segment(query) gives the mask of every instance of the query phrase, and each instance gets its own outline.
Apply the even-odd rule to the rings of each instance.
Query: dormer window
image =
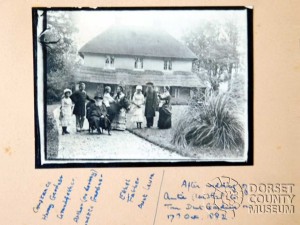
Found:
[[[115,68],[114,63],[114,56],[106,56],[105,63],[105,69],[114,69]]]
[[[169,70],[170,72],[172,69],[172,61],[170,60],[164,60],[164,70],[167,71]]]
[[[138,57],[136,59],[135,57],[134,69],[139,70],[143,70],[143,59]]]

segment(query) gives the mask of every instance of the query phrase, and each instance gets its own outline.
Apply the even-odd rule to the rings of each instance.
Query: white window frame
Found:
[[[164,59],[163,64],[164,62],[163,66],[163,70],[166,71],[173,71],[173,61],[170,59]]]
[[[134,70],[137,71],[144,71],[144,65],[143,58],[139,57],[136,57],[134,60]],[[141,64],[141,68],[138,68],[137,65],[138,60],[139,60]]]
[[[107,55],[105,59],[104,69],[115,70],[115,57],[111,55]]]

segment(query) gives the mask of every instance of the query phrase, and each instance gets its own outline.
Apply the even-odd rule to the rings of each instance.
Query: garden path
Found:
[[[113,131],[111,136],[107,135],[107,131],[100,135],[96,133],[90,134],[86,131],[80,133],[76,133],[75,120],[75,115],[72,118],[72,125],[68,127],[69,135],[61,135],[61,129],[59,133],[59,144],[58,159],[120,159],[124,160],[129,159],[164,159],[169,160],[184,159],[188,159],[188,158],[160,147],[149,142],[127,131]],[[53,112],[58,126],[59,124],[59,108],[56,108]],[[84,130],[88,129],[87,119],[84,124]]]

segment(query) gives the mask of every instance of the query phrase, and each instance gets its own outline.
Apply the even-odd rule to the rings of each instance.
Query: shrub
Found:
[[[238,73],[233,76],[232,77],[231,87],[229,93],[230,97],[235,100],[236,103],[239,109],[239,111],[244,112],[245,110],[245,106],[247,102],[245,91],[246,85],[245,87],[246,77],[247,75],[243,73]]]
[[[238,149],[244,145],[244,141],[243,137],[244,131],[242,123],[240,122],[233,102],[229,96],[225,94],[226,95],[209,96],[203,104],[197,101],[192,101],[188,109],[183,115],[174,133],[172,143],[177,145],[184,146],[190,145],[197,146],[201,146],[225,149]]]
[[[47,113],[47,117],[46,132],[47,138],[46,136],[47,144],[47,150],[46,157],[49,159],[56,158],[58,154],[58,146],[59,142],[58,135],[58,128],[54,117],[52,113]]]
[[[47,103],[50,104],[60,101],[62,97],[64,88],[68,88],[73,89],[74,83],[73,76],[68,74],[64,74],[59,72],[52,72],[47,75]]]

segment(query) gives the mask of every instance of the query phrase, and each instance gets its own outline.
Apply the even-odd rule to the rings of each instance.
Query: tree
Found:
[[[202,23],[194,30],[188,34],[185,38],[186,45],[198,56],[198,60],[195,61],[193,67],[194,72],[199,73],[203,70],[206,72],[202,75],[211,85],[213,91],[218,92],[219,87],[219,83],[226,80],[230,80],[234,68],[237,69],[239,65],[239,54],[238,50],[239,40],[239,34],[237,25],[231,21],[226,21],[225,23],[215,22],[217,21],[209,22],[211,21]]]
[[[47,102],[50,103],[60,100],[63,92],[63,89],[68,87],[71,88],[74,83],[74,74],[78,68],[81,62],[81,59],[78,54],[77,49],[77,44],[75,38],[76,33],[78,33],[78,30],[74,22],[72,12],[64,11],[49,11],[45,11],[46,21],[46,26],[44,30],[41,35],[41,39],[43,40],[43,45],[46,49],[46,63],[45,68],[47,79]]]

